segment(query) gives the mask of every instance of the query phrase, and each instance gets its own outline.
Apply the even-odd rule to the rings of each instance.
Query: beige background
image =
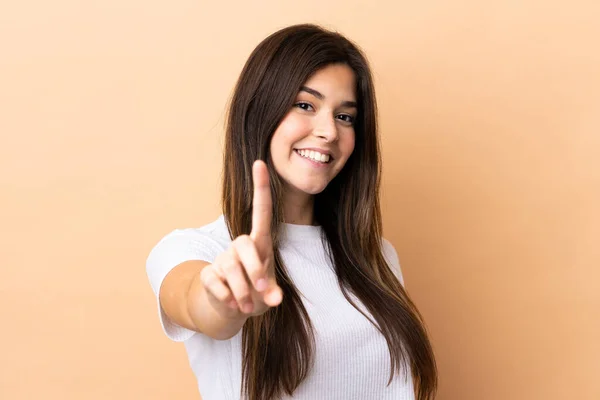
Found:
[[[428,322],[440,369],[440,400],[572,399],[600,400],[600,245],[600,50],[600,8],[595,1],[381,1],[367,6],[358,1],[240,2],[101,0],[11,1],[0,4],[0,183],[1,187],[0,278],[0,399],[198,399],[197,391],[182,345],[169,342],[160,330],[154,300],[145,273],[145,257],[158,239],[176,227],[201,226],[218,216],[223,112],[238,73],[254,46],[275,29],[297,22],[318,22],[347,34],[365,49],[374,67],[380,104],[384,159],[383,209],[386,235],[398,249],[408,289]]]

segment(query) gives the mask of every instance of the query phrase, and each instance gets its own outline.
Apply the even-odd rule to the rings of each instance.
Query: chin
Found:
[[[325,190],[327,186],[327,184],[310,185],[306,185],[306,183],[302,184],[296,184],[292,183],[292,186],[296,188],[299,191],[303,192],[307,194],[314,195],[318,194]]]

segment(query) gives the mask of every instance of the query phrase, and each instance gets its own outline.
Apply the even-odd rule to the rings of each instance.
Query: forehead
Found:
[[[341,100],[355,100],[356,92],[356,79],[354,71],[348,66],[344,64],[335,64],[324,67],[316,72],[306,81],[305,85],[322,93],[327,98],[331,97],[336,98],[344,98]]]

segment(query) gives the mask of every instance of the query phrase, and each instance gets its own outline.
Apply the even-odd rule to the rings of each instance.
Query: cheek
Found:
[[[343,153],[347,155],[346,156],[348,159],[353,152],[355,147],[355,136],[354,132],[348,134],[343,142],[344,143],[340,143],[340,147],[341,147]]]
[[[272,137],[270,145],[270,150],[273,160],[282,160],[288,157],[294,144],[303,137],[303,132],[306,132],[306,121],[290,112],[280,123]]]
[[[279,134],[279,142],[284,143],[290,146],[304,137],[310,129],[309,120],[291,111],[281,122],[276,132]]]

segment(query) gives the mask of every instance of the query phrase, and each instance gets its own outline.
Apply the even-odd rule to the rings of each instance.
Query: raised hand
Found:
[[[208,295],[209,300],[215,309],[224,315],[230,317],[237,317],[243,315],[260,315],[272,307],[279,305],[282,300],[282,290],[276,283],[271,232],[272,210],[272,202],[267,168],[264,162],[256,161],[253,166],[253,182],[254,188],[252,222],[252,229],[250,235],[242,235],[234,239],[228,250],[218,256],[213,264],[209,265],[202,269],[200,278]]]

